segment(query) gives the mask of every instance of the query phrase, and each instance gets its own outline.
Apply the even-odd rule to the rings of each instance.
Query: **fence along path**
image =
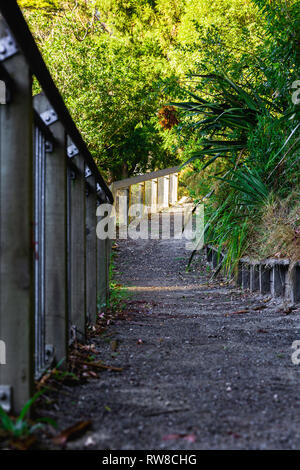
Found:
[[[4,409],[19,412],[26,401],[32,396],[34,379],[39,377],[52,361],[57,362],[67,357],[67,348],[74,335],[84,341],[86,320],[96,321],[97,304],[105,305],[108,293],[108,268],[110,253],[110,241],[96,238],[96,206],[103,203],[113,203],[113,196],[98,170],[52,79],[16,2],[0,0],[0,232],[0,338],[1,344],[0,379],[0,404]],[[32,98],[32,78],[33,74],[40,83],[43,93]]]
[[[114,182],[111,186],[111,190],[114,196],[116,211],[116,215],[119,225],[127,225],[129,216],[129,207],[133,204],[141,204],[149,213],[153,213],[169,207],[176,204],[178,193],[178,173],[181,167],[177,166],[139,175]]]

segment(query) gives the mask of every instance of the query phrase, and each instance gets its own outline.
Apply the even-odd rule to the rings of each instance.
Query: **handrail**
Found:
[[[121,180],[116,181],[112,183],[112,187],[114,191],[116,190],[128,188],[130,186],[141,183],[172,174],[177,173],[180,171],[180,166],[175,166],[177,167],[171,167],[147,173],[146,173]]]
[[[23,53],[27,61],[32,72],[39,82],[44,92],[69,136],[83,157],[86,163],[95,177],[96,181],[101,187],[105,193],[110,203],[113,203],[113,196],[111,192],[100,173],[95,162],[73,120],[56,86],[37,46],[25,20],[22,13],[15,0],[0,0],[0,7],[1,13],[14,36],[20,49]]]

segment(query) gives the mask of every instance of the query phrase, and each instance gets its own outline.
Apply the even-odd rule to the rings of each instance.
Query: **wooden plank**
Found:
[[[97,200],[95,192],[89,192],[86,197],[86,315],[89,322],[95,323],[97,314],[97,247],[96,224],[96,214]],[[95,186],[96,182],[94,176],[89,176],[89,183]]]
[[[172,167],[152,172],[146,173],[142,175],[138,175],[131,178],[128,178],[114,182],[112,184],[112,191],[115,192],[116,190],[126,188],[130,186],[157,178],[169,175],[169,174],[178,173],[180,170],[180,166],[175,166],[177,167]]]
[[[70,208],[70,251],[69,255],[70,271],[70,283],[69,287],[70,291],[69,295],[70,299],[70,308],[69,308],[71,324],[76,326],[76,330],[80,341],[85,341],[86,311],[86,275],[85,268],[86,246],[86,219],[85,206],[86,202],[85,183],[84,172],[84,160],[80,154],[74,157],[75,164],[81,170],[81,175],[77,175],[75,179],[71,181]]]
[[[33,392],[34,352],[34,313],[33,290],[34,283],[33,270],[33,197],[32,164],[32,127],[33,123],[32,108],[31,73],[22,55],[18,54],[6,61],[5,66],[15,85],[11,102],[0,106],[0,240],[0,339],[5,347],[5,355],[2,359],[0,367],[0,385],[12,386],[13,406],[13,411],[18,414]],[[6,26],[0,20],[0,36],[6,35]]]
[[[46,324],[46,343],[51,344],[54,348],[56,361],[59,362],[62,358],[67,358],[68,346],[68,298],[67,291],[68,287],[67,282],[67,168],[66,145],[66,135],[64,127],[60,121],[56,121],[50,125],[50,130],[55,138],[56,144],[52,152],[46,154],[46,182],[45,211],[46,236],[45,257],[45,302]],[[48,100],[44,94],[34,95],[34,105],[39,114],[49,110],[51,106]]]

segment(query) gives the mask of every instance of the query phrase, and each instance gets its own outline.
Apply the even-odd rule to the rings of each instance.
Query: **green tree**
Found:
[[[109,2],[94,1],[90,2],[60,2],[59,7],[55,4],[45,5],[45,2],[28,2],[23,2],[24,11],[37,40],[54,79],[72,113],[74,119],[87,142],[92,153],[111,180],[130,175],[135,172],[167,166],[176,163],[176,151],[166,143],[171,139],[157,123],[157,112],[167,99],[164,82],[168,78],[168,90],[176,85],[176,78],[157,38],[151,35],[151,26],[146,20],[151,13],[155,16],[154,10],[145,8],[149,2],[144,2],[143,8],[131,10],[124,1],[125,8],[118,10],[117,21],[112,21],[115,17],[115,9],[108,9]],[[148,24],[148,29],[144,35],[140,35],[143,24]]]

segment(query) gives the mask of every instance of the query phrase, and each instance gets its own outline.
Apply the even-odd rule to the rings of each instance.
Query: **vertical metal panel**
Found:
[[[45,338],[45,176],[46,172],[45,145],[46,145],[45,138],[39,128],[35,126],[34,131],[34,264],[35,284],[34,282],[35,298],[35,376],[38,377],[42,373],[46,366],[47,360]]]
[[[97,262],[96,243],[97,239],[96,234],[96,207],[97,201],[95,192],[89,190],[86,200],[86,305],[87,319],[95,324],[97,316]],[[95,187],[95,180],[93,176],[90,176],[90,184]]]
[[[69,248],[68,267],[69,272],[68,279],[69,311],[69,326],[71,323],[71,339],[74,338],[74,333],[80,342],[84,342],[86,337],[86,279],[85,281],[86,271],[85,267],[86,259],[86,219],[85,206],[86,202],[85,181],[83,174],[85,162],[79,153],[72,160],[78,170],[75,179],[69,180],[68,197],[68,221],[69,225],[68,232],[68,244]]]
[[[72,217],[71,210],[71,188],[72,180],[75,176],[70,168],[67,168],[67,286],[68,286],[67,290],[68,298],[68,319],[70,335],[70,341],[73,341],[74,337],[72,330],[71,311],[70,311],[72,303],[71,300],[71,278],[72,274],[71,265],[71,215]]]
[[[45,200],[45,217],[46,233],[45,256],[45,306],[46,328],[46,350],[52,353],[57,363],[68,356],[68,308],[67,285],[67,171],[66,132],[61,122],[57,121],[49,126],[54,142],[53,149],[46,147],[46,163]],[[34,106],[39,115],[52,110],[51,106],[44,94],[34,96]],[[39,126],[43,132],[45,131]]]

